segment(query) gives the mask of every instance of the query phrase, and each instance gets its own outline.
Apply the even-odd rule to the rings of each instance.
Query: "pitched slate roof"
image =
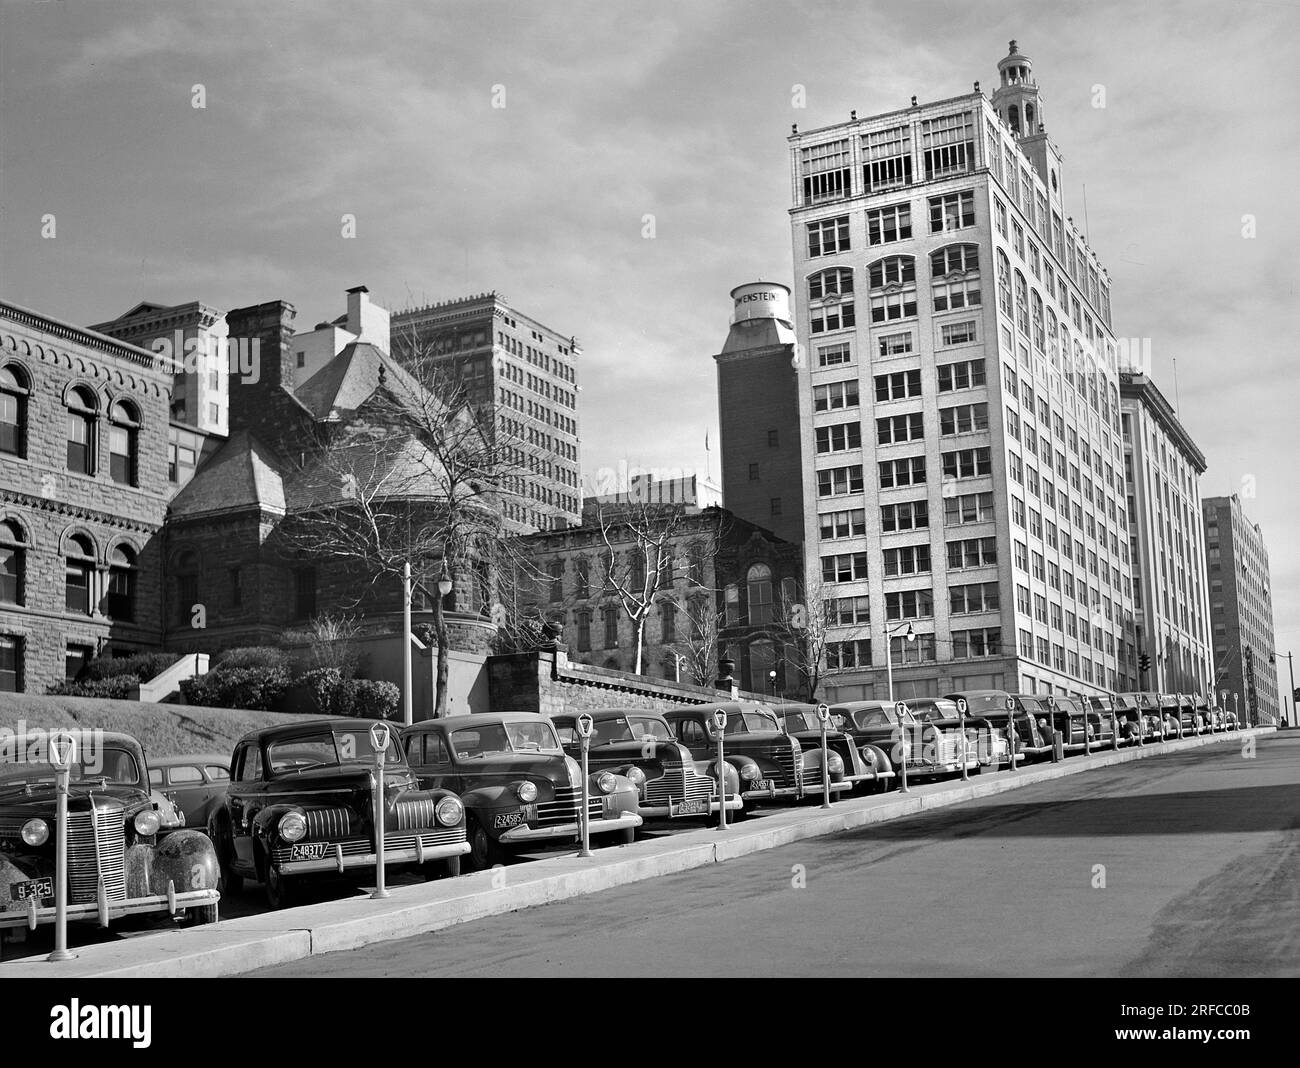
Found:
[[[247,429],[236,432],[202,464],[194,476],[180,491],[170,504],[169,517],[180,518],[235,510],[255,506],[278,512],[285,510],[284,473],[288,468],[271,448],[260,442]]]

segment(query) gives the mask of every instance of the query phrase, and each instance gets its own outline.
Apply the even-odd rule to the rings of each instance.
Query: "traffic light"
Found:
[[[1139,669],[1144,672],[1149,670],[1151,666],[1151,659],[1149,654],[1141,653],[1139,659]]]

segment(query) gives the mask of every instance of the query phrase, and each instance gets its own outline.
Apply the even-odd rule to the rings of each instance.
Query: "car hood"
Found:
[[[593,762],[598,761],[603,765],[618,763],[634,763],[651,759],[660,760],[665,757],[689,761],[691,760],[689,753],[679,742],[667,740],[654,740],[649,754],[645,753],[647,744],[637,740],[627,740],[604,744],[590,749],[589,760]],[[573,746],[567,751],[576,760],[580,760],[581,746]]]
[[[95,807],[102,810],[115,800],[128,809],[147,807],[152,804],[150,794],[139,787],[119,785],[102,786],[97,783],[74,783],[69,786],[68,807],[70,811],[89,811],[93,794]],[[54,783],[32,783],[29,793],[23,784],[0,788],[0,815],[15,816],[29,818],[53,813],[57,806],[57,789]]]
[[[464,776],[508,779],[529,779],[537,781],[548,781],[565,787],[571,783],[566,754],[560,753],[520,753],[494,754],[480,758],[456,759],[456,771]]]

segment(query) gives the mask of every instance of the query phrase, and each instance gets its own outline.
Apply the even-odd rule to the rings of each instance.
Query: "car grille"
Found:
[[[125,901],[126,895],[124,807],[117,801],[98,810],[97,834],[91,811],[70,813],[68,817],[68,867],[70,899],[72,903],[94,903],[98,898],[99,876],[103,876],[107,898],[111,901]],[[98,864],[96,857],[96,842],[98,838]]]
[[[406,850],[415,850],[417,838],[428,848],[466,841],[465,827],[458,827],[413,834],[389,833],[385,835],[385,851]],[[331,843],[324,859],[330,859],[334,854],[336,845],[340,846],[343,856],[364,856],[374,851],[374,843],[368,838],[356,838],[340,843]],[[272,858],[277,864],[291,861],[292,845],[283,844],[272,848]]]
[[[360,829],[351,811],[342,807],[308,809],[304,813],[306,824],[305,840],[313,840],[346,838],[357,833]]]
[[[771,756],[780,770],[780,780],[776,785],[780,787],[797,787],[802,781],[802,767],[801,760],[796,759],[793,745],[788,748],[775,751]]]
[[[438,823],[435,811],[437,799],[429,797],[410,799],[399,799],[394,807],[399,830],[409,830],[436,827]]]
[[[715,793],[716,785],[713,779],[683,765],[665,765],[663,776],[647,781],[645,787],[645,803],[660,806],[684,800],[699,800],[708,801]]]
[[[579,787],[556,787],[554,800],[536,803],[537,812],[536,827],[572,823],[576,823],[579,818],[581,792]],[[601,819],[603,814],[603,794],[596,792],[589,797],[588,810],[588,819]]]

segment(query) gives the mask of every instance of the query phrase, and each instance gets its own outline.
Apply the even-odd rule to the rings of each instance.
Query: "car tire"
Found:
[[[613,833],[610,837],[611,843],[617,845],[630,845],[634,844],[636,837],[636,827],[629,827]]]
[[[284,875],[268,862],[266,872],[265,886],[268,903],[273,910],[281,910],[293,907],[300,896],[298,882],[296,878]]]
[[[471,871],[481,871],[489,869],[503,862],[505,857],[504,851],[498,843],[489,835],[476,818],[470,817],[467,827],[467,837],[472,850],[464,857]]]
[[[426,881],[432,881],[447,878],[455,878],[461,874],[461,857],[460,855],[428,862],[422,866],[422,872]]]

